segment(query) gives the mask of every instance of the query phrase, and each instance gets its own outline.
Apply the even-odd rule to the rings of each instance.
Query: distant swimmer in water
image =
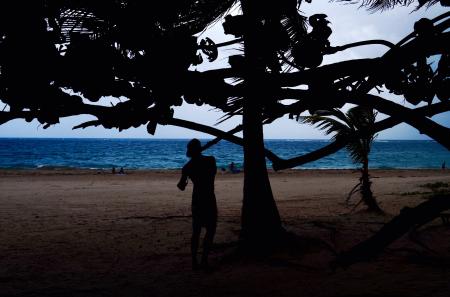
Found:
[[[186,155],[191,159],[182,167],[182,175],[177,186],[180,190],[184,191],[188,182],[188,178],[192,181],[193,185],[192,202],[192,226],[193,230],[192,234],[191,243],[192,265],[194,270],[198,269],[197,255],[199,243],[201,228],[204,227],[206,231],[203,243],[203,250],[200,264],[202,268],[208,268],[208,255],[212,245],[216,230],[217,220],[217,210],[216,199],[214,191],[214,184],[216,172],[217,171],[215,158],[212,156],[204,156],[201,152],[201,142],[197,139],[193,139],[188,143]]]

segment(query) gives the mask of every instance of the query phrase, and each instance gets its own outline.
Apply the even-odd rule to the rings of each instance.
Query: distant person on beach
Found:
[[[197,139],[193,139],[188,143],[186,155],[191,159],[182,167],[182,175],[177,186],[180,190],[184,191],[188,182],[188,178],[192,181],[193,185],[192,202],[192,224],[193,230],[191,242],[192,265],[194,270],[198,269],[197,255],[201,229],[202,227],[206,228],[206,233],[203,242],[203,250],[200,264],[202,268],[208,268],[208,255],[212,245],[216,230],[217,220],[217,211],[216,198],[214,192],[214,182],[217,169],[214,156],[204,156],[201,152],[201,142]]]
[[[441,167],[443,171],[444,170],[446,169],[446,163],[444,160]]]
[[[239,173],[240,171],[240,170],[236,168],[236,166],[234,162],[231,162],[230,166],[229,164],[229,169],[231,173]]]
[[[116,169],[113,165],[112,172],[112,174],[116,174]]]
[[[121,167],[119,171],[119,174],[125,174],[124,171],[123,167]]]

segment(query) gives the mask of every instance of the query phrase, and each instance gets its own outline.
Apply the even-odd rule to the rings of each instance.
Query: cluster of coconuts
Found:
[[[436,71],[433,70],[427,60],[427,56],[419,57],[416,62],[400,70],[392,70],[386,76],[385,87],[391,92],[398,95],[403,95],[406,101],[414,105],[423,101],[431,103],[435,96],[442,101],[448,100],[450,96],[450,57],[449,53],[443,53],[440,58]],[[434,24],[429,19],[423,18],[414,24],[414,28],[417,38],[422,40],[426,46],[427,40],[435,36]]]
[[[331,28],[328,26],[329,22],[325,14],[316,14],[309,17],[308,21],[312,28],[312,31],[305,36],[302,42],[292,48],[292,55],[296,64],[303,68],[313,68],[317,67],[322,63],[324,51],[330,46],[328,39],[332,32]]]

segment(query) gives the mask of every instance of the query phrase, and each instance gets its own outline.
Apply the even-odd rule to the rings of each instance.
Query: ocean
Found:
[[[52,168],[110,169],[114,166],[129,169],[174,169],[181,168],[188,160],[184,153],[188,139],[92,139],[58,138],[0,138],[0,168],[19,169]],[[377,140],[373,145],[369,164],[371,168],[395,169],[406,168],[440,168],[444,160],[450,167],[450,151],[433,141],[409,140]],[[285,159],[313,151],[327,144],[327,140],[266,140],[266,147]],[[219,168],[225,167],[233,161],[239,168],[243,162],[243,153],[241,147],[224,141],[204,151],[204,155],[214,155]],[[352,169],[360,166],[353,163],[345,149],[336,153],[320,160],[296,168],[299,169]],[[203,145],[209,140],[202,140]]]

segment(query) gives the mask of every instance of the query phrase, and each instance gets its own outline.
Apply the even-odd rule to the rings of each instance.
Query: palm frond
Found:
[[[340,109],[334,109],[318,115],[307,116],[299,117],[299,122],[313,125],[322,130],[328,135],[334,133],[333,139],[346,138],[348,141],[346,147],[354,163],[362,163],[368,159],[372,143],[376,136],[371,132],[371,128],[375,122],[377,113],[372,109],[362,106],[357,106],[348,110],[345,114]]]
[[[44,1],[50,23],[59,26],[55,29],[68,30],[86,31],[90,34],[95,36],[119,30],[117,29],[131,31],[137,38],[148,37],[158,31],[182,30],[192,35],[200,32],[218,20],[232,8],[237,0],[213,0],[179,1],[172,2],[128,0],[119,1],[113,0],[91,1],[87,0],[69,1],[52,1]],[[64,35],[67,32],[60,32]]]
[[[334,134],[333,138],[338,138],[349,134],[350,128],[344,123],[338,120],[328,116],[311,115],[313,116],[302,116],[298,118],[298,122],[307,124],[314,125],[319,129],[324,131],[326,135]]]
[[[339,109],[335,108],[334,109],[330,111],[330,115],[331,115],[342,121],[344,123],[350,128],[352,128],[352,122],[351,122],[349,117],[343,112]]]
[[[244,97],[230,97],[227,102],[226,104],[226,108],[221,110],[225,112],[225,113],[216,123],[216,125],[220,124],[237,115],[241,115],[243,110]]]
[[[397,6],[408,6],[414,2],[414,0],[364,0],[360,1],[348,0],[335,0],[333,1],[339,2],[343,2],[360,3],[361,8],[362,7],[366,7],[369,11],[382,11],[386,10],[391,9]]]
[[[353,162],[357,164],[359,163],[363,163],[364,160],[366,156],[365,155],[365,150],[363,149],[362,148],[361,144],[357,141],[351,141],[353,142],[349,142],[346,146],[347,151],[348,151]]]
[[[305,36],[306,36],[308,27],[307,18],[299,13],[297,13],[287,16],[281,20],[281,24],[286,31],[289,37],[291,43],[290,46],[291,49],[297,45],[303,42]],[[293,61],[293,57],[289,49],[284,56],[290,63],[283,63],[288,65],[286,66],[292,66]]]

